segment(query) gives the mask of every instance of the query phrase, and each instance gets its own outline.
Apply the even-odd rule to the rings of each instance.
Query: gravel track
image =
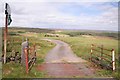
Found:
[[[62,41],[58,40],[43,39],[54,43],[57,45],[54,48],[48,52],[45,58],[45,63],[44,63],[40,65],[39,64],[37,68],[39,71],[43,71],[47,72],[48,77],[49,76],[56,77],[73,77],[77,76],[82,77],[88,76],[89,77],[94,76],[95,72],[94,68],[91,68],[88,64],[87,66],[87,61],[81,58],[76,56],[73,52],[68,44]]]

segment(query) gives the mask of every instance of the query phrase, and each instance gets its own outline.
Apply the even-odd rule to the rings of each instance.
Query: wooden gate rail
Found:
[[[97,46],[93,44],[91,46],[91,53],[90,51],[91,55],[90,59],[92,62],[93,59],[93,54],[95,57],[94,58],[97,57],[95,58],[100,58],[97,62],[97,63],[101,63],[99,62],[103,60],[107,62],[108,62],[113,66],[108,66],[111,67],[114,72],[115,68],[115,50],[113,49],[110,50],[110,49],[103,48],[103,46],[102,44],[100,48],[100,46]],[[108,54],[103,51],[107,51],[111,53],[112,54]],[[95,52],[99,52],[100,54],[100,55],[97,53]],[[97,50],[98,47],[100,50]],[[105,55],[107,57],[102,56]],[[111,60],[109,60],[110,57]],[[95,50],[95,48],[96,48],[96,49]],[[94,51],[94,52],[93,53],[93,51]]]

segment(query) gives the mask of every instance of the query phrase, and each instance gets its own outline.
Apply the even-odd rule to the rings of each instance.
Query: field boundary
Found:
[[[90,58],[90,60],[95,63],[98,64],[104,68],[111,69],[114,71],[116,70],[116,67],[115,62],[116,64],[115,57],[115,50],[113,49],[108,49],[104,48],[104,46],[103,45],[99,46],[95,45],[96,44],[91,44],[91,50],[90,55],[91,53]]]
[[[36,61],[36,49],[35,49],[35,45],[33,46],[33,48],[24,48],[24,53],[25,53],[25,65],[26,65],[26,73],[29,73],[30,70],[35,62]],[[32,54],[30,55],[30,54]],[[33,55],[31,56],[31,55]]]

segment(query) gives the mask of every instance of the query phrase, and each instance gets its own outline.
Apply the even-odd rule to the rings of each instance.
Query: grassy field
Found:
[[[18,51],[20,54],[21,52],[21,44],[23,40],[27,37],[29,39],[30,45],[31,47],[34,44],[36,44],[37,54],[37,60],[36,64],[32,69],[29,74],[25,74],[25,68],[24,68],[19,64],[13,63],[15,62],[8,63],[3,65],[3,76],[4,78],[15,77],[20,78],[25,77],[29,78],[33,77],[42,78],[48,77],[45,74],[45,72],[38,72],[36,68],[37,66],[38,65],[44,62],[44,58],[46,54],[49,50],[55,46],[56,45],[52,43],[40,39],[46,38],[55,39],[61,40],[69,44],[71,47],[74,53],[78,56],[88,61],[89,61],[90,55],[90,50],[91,44],[95,44],[99,46],[104,45],[105,48],[110,49],[114,48],[115,49],[116,57],[117,59],[118,55],[118,41],[116,36],[114,32],[112,35],[112,37],[110,37],[110,32],[105,34],[109,34],[109,36],[107,35],[103,35],[102,32],[98,34],[86,32],[86,34],[82,32],[81,34],[76,33],[69,31],[64,30],[59,32],[57,32],[54,30],[49,30],[41,29],[43,30],[37,29],[28,29],[20,28],[14,29],[16,28],[12,28],[10,29],[9,30],[9,38],[7,52],[10,53],[13,51],[11,50]],[[97,76],[102,77],[109,77],[113,76],[118,77],[118,73],[114,72],[112,73],[111,71],[103,69],[99,69],[97,73],[96,74],[96,78]],[[45,37],[46,32],[47,33],[58,34],[66,35],[70,35],[67,37]],[[101,34],[102,34],[102,36],[98,36]],[[17,72],[20,71],[22,72]],[[72,37],[71,35],[72,33]]]
[[[27,74],[26,74],[24,66],[23,68],[22,65],[18,63],[12,62],[4,64],[3,65],[3,78],[29,78],[42,77],[40,78],[45,77],[45,73],[43,72],[38,72],[36,68],[37,66],[38,65],[44,62],[44,58],[46,54],[51,48],[55,46],[55,44],[53,44],[53,43],[42,40],[41,39],[40,37],[35,37],[36,34],[31,35],[31,34],[26,35],[27,32],[24,32],[24,30],[11,30],[10,28],[9,32],[8,41],[7,52],[7,56],[11,56],[10,55],[14,49],[15,52],[17,52],[21,53],[21,46],[22,40],[23,42],[26,37],[27,37],[29,41],[31,47],[32,46],[35,44],[36,44],[37,59],[36,64],[37,65],[34,65],[31,71]]]
[[[116,58],[118,55],[118,41],[113,39],[99,37],[95,37],[89,36],[90,37],[83,36],[79,36],[81,37],[69,37],[59,38],[55,38],[53,39],[58,39],[68,43],[68,45],[69,43],[71,47],[75,54],[77,54],[77,56],[81,57],[87,60],[88,60],[88,59],[90,56],[90,52],[91,44],[95,44],[99,46],[104,45],[105,48],[110,49],[114,48],[116,53]]]
[[[110,49],[115,49],[115,55],[117,60],[118,58],[118,40],[116,38],[112,37],[98,36],[84,35],[78,35],[80,36],[66,37],[62,38],[64,37],[49,37],[49,38],[61,40],[69,44],[71,47],[74,53],[78,56],[88,61],[90,61],[89,58],[90,58],[90,54],[91,44],[94,44],[98,46],[104,45],[104,48],[108,49],[112,50]],[[118,72],[112,73],[112,71],[107,70],[103,69],[99,69],[101,70],[98,70],[96,76],[99,75],[97,76],[102,76],[106,77],[111,76],[116,76],[119,74],[117,73]],[[103,52],[111,55],[111,53],[106,51]],[[66,32],[61,32],[61,34],[66,34]],[[116,63],[116,66],[118,66],[118,60]],[[98,54],[100,54],[99,52]],[[104,57],[106,57],[105,55]],[[71,33],[72,35],[72,32]]]

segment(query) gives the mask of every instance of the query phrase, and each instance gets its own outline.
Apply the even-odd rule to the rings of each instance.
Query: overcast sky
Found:
[[[48,28],[67,29],[81,29],[100,30],[112,30],[117,31],[118,29],[118,3],[116,2],[108,2],[108,0],[99,1],[100,2],[95,2],[94,0],[90,2],[81,0],[81,2],[73,0],[68,1],[66,0],[63,2],[52,1],[46,0],[42,1],[42,0],[37,1],[33,0],[17,2],[13,0],[6,0],[6,1],[2,1],[0,4],[0,25],[1,27],[4,26],[4,21],[5,16],[4,11],[4,6],[5,2],[8,2],[11,8],[11,16],[13,21],[12,22],[10,26],[18,26],[25,27],[44,28]],[[110,1],[112,0],[109,0]]]

